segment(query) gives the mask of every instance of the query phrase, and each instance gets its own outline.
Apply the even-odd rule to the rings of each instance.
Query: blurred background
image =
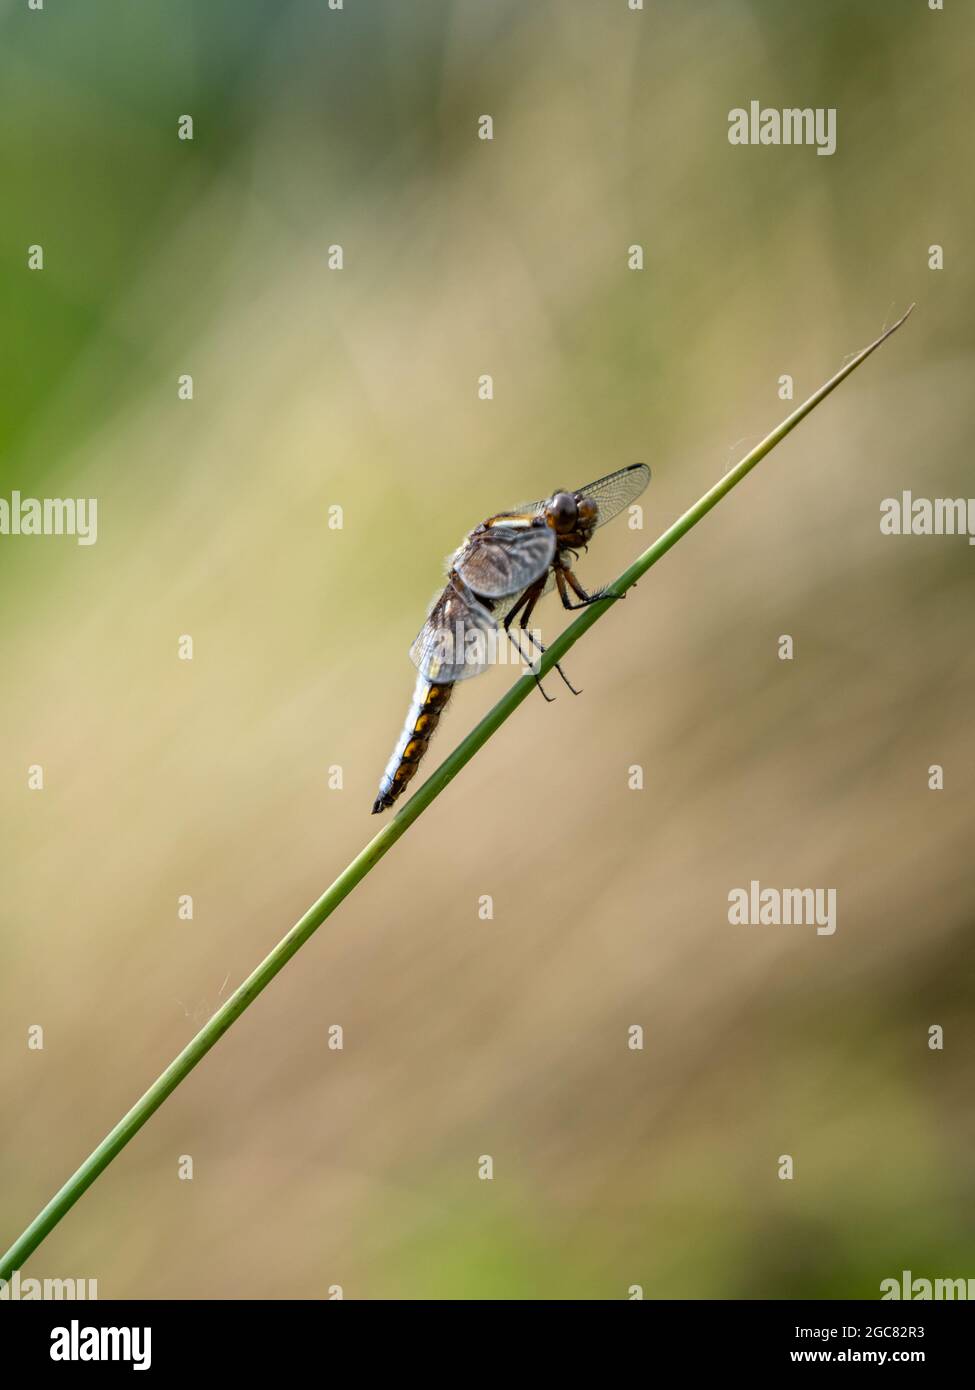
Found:
[[[609,526],[578,569],[589,588],[609,580],[792,408],[777,392],[789,373],[799,402],[915,299],[913,319],[573,650],[565,666],[584,696],[527,701],[186,1081],[34,1255],[26,1273],[97,1278],[100,1297],[271,1298],[508,1298],[739,1297],[876,1297],[885,1276],[975,1277],[973,1223],[972,551],[962,538],[882,538],[882,498],[973,494],[971,7],[930,12],[922,0],[710,3],[430,3],[93,0],[78,6],[5,4],[0,22],[3,495],[98,497],[98,542],[0,537],[2,906],[0,942],[0,1247],[4,1249],[179,1049],[379,827],[369,810],[414,685],[408,650],[450,552],[483,516],[642,459],[654,468],[642,533]],[[729,926],[727,893],[752,881],[838,890],[838,930]],[[837,108],[837,151],[728,145],[728,111],[750,103]],[[459,689],[423,771],[429,773],[514,678],[505,667]],[[551,597],[535,614],[549,636],[565,622]],[[44,271],[26,269],[29,245],[44,245]],[[27,790],[29,765],[44,766],[44,791]],[[779,635],[795,638],[795,661],[778,660]],[[475,138],[480,115],[494,117],[493,142]]]

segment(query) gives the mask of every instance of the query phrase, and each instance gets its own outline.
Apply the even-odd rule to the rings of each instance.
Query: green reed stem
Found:
[[[287,963],[535,688],[528,672],[511,687],[402,808],[366,846],[204,1026],[79,1167],[0,1260],[0,1279],[9,1279],[157,1109]],[[779,425],[662,534],[609,588],[617,597],[631,587],[761,461],[808,414],[906,320],[910,309],[902,318],[844,366]],[[564,632],[552,642],[539,664],[539,675],[545,675],[611,606],[612,597],[586,607]]]

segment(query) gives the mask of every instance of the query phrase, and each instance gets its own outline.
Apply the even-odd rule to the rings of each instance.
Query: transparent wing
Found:
[[[546,571],[553,559],[556,542],[555,534],[549,526],[514,526],[500,523],[473,534],[452,563],[465,584],[478,595],[495,598],[518,593],[533,583]]]
[[[492,612],[476,601],[472,595],[449,582],[444,591],[435,601],[425,622],[410,649],[411,660],[423,676],[432,682],[453,683],[480,675],[492,660],[498,639],[498,629]]]
[[[616,471],[577,490],[574,496],[589,498],[596,502],[598,509],[597,527],[605,524],[630,504],[644,491],[650,480],[650,468],[639,462]]]

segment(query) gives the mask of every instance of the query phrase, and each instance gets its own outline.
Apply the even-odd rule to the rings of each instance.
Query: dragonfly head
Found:
[[[571,532],[575,529],[579,516],[579,505],[574,495],[564,491],[559,491],[554,494],[545,505],[545,517],[547,524],[559,534]]]

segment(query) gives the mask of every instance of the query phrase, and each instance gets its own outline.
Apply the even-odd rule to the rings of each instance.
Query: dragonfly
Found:
[[[488,518],[471,531],[448,561],[447,584],[434,601],[409,653],[418,674],[405,725],[385,769],[372,810],[375,815],[393,806],[415,774],[456,684],[484,672],[502,632],[528,664],[542,694],[550,701],[537,674],[537,663],[546,648],[528,626],[538,600],[554,586],[565,609],[574,610],[615,595],[604,589],[588,594],[572,569],[580,551],[586,551],[596,529],[623,511],[644,491],[650,479],[649,467],[637,462],[573,491],[558,489],[548,498]],[[554,667],[573,694],[578,694],[558,665]]]

